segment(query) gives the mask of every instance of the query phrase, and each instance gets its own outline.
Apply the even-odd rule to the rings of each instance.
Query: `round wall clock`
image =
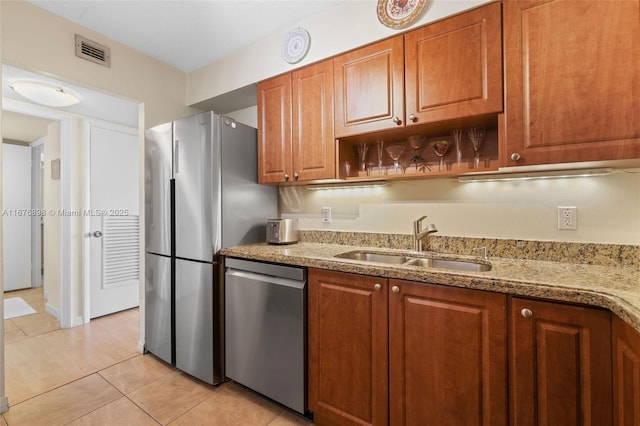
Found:
[[[309,33],[304,28],[297,28],[290,31],[285,37],[281,49],[282,58],[287,62],[291,64],[297,63],[304,58],[309,49],[310,39]]]
[[[400,28],[411,24],[416,20],[429,2],[431,0],[378,0],[377,11],[378,18],[382,24],[391,28]]]

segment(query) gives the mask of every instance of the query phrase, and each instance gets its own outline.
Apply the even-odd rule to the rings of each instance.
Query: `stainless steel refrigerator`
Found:
[[[154,127],[145,132],[145,213],[146,217],[145,350],[189,374],[211,384],[219,383],[223,378],[224,307],[223,284],[224,272],[217,253],[221,248],[246,243],[265,241],[267,219],[277,216],[277,188],[257,184],[257,134],[255,129],[214,113],[207,112]]]

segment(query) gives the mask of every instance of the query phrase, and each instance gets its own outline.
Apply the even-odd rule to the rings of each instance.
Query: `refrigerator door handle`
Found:
[[[179,140],[176,139],[174,142],[174,174],[180,173],[179,172]]]

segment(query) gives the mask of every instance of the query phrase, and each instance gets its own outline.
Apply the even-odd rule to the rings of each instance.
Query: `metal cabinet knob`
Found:
[[[398,293],[400,290],[401,289],[397,286],[394,286],[393,285],[392,290],[394,293]]]
[[[288,181],[289,179],[289,175],[285,173],[284,177],[285,181]]]
[[[521,157],[519,153],[512,153],[510,159],[511,157],[511,160],[515,161],[519,161]]]
[[[293,174],[294,180],[298,180],[299,176],[297,172],[294,172],[294,176]]]
[[[102,236],[103,235],[101,231],[94,231],[93,234],[94,237],[98,238]]]
[[[415,114],[410,114],[409,116],[409,120],[412,122],[416,122],[418,120],[417,116],[413,115]]]
[[[399,117],[395,116],[392,119],[392,120],[395,124],[400,125],[402,124],[402,120]]]
[[[381,284],[376,283],[374,286],[374,288],[376,291],[380,291],[382,288]]]
[[[523,317],[526,318],[530,318],[533,316],[533,312],[529,309],[527,308],[523,308],[520,312]]]

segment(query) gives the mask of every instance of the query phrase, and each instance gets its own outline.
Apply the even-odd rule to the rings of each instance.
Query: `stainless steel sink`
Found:
[[[379,253],[359,251],[353,251],[336,255],[333,257],[369,262],[373,262],[393,264],[404,264],[409,258],[403,255],[399,255]]]
[[[407,266],[414,266],[462,271],[477,272],[485,272],[491,270],[491,265],[489,264],[467,261],[443,259],[431,258],[415,258],[403,263]]]
[[[365,262],[371,262],[391,264],[405,266],[442,269],[473,272],[483,272],[490,271],[492,267],[490,263],[477,262],[473,261],[436,258],[428,257],[417,257],[401,254],[394,254],[363,251],[352,251],[335,255],[334,257]]]

